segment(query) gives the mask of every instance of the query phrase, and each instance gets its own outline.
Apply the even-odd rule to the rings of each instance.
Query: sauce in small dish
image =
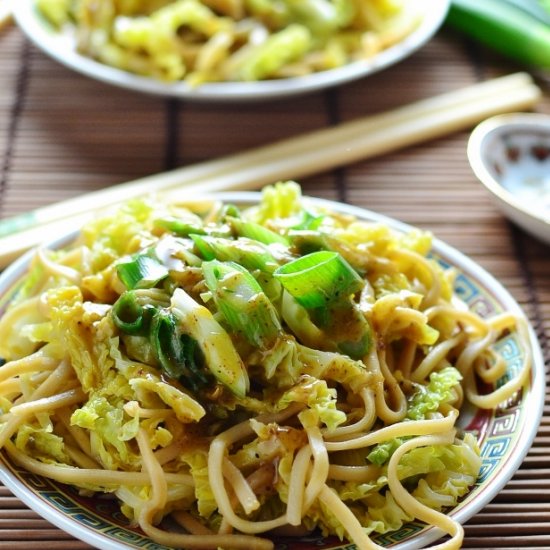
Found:
[[[476,127],[472,133],[468,145],[468,157],[473,170],[478,178],[492,194],[505,215],[535,237],[550,244],[550,115],[535,113],[518,113],[501,115],[488,119]]]

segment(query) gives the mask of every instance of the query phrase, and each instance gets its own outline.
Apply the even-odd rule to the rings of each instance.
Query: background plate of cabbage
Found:
[[[19,0],[13,7],[16,21],[31,41],[53,58],[72,69],[104,82],[142,92],[192,99],[230,100],[265,99],[313,91],[364,77],[399,62],[425,44],[442,24],[449,6],[449,0],[134,0],[96,2],[92,0]]]
[[[539,345],[531,327],[527,323],[527,346],[532,354],[532,368],[521,388],[497,407],[483,410],[471,405],[463,405],[458,420],[459,429],[477,434],[481,465],[477,481],[463,492],[456,505],[447,511],[457,522],[464,522],[494,498],[520,465],[536,434],[544,401],[544,365]],[[2,451],[0,462],[0,480],[13,492],[32,508],[57,526],[99,548],[111,550],[126,550],[134,548],[160,549],[165,547],[150,540],[137,528],[130,525],[114,499],[77,490],[66,485],[43,478],[18,466]],[[311,228],[324,223],[319,211],[326,210],[372,223],[372,235],[380,247],[392,242],[392,235],[406,235],[402,243],[414,250],[433,245],[429,256],[444,269],[452,268],[456,273],[453,284],[456,295],[481,317],[487,318],[505,313],[524,318],[522,311],[510,294],[489,274],[478,265],[454,249],[436,239],[428,241],[411,227],[369,211],[350,206],[317,199],[301,199],[295,188],[284,187],[271,197],[268,207],[288,212],[295,208],[301,220]],[[392,513],[386,506],[380,513],[377,524],[385,533],[371,533],[372,540],[381,545],[404,549],[421,548],[441,536],[438,530],[416,521],[403,522],[402,518],[396,518],[396,528],[392,530]],[[0,315],[4,316],[8,307],[32,281],[25,279],[33,253],[29,253],[11,266],[0,276]],[[517,342],[514,330],[505,333],[496,344],[505,362],[505,374],[495,386],[500,387],[506,380],[516,376],[526,352]],[[309,536],[279,539],[277,548],[350,548],[347,544],[334,537],[326,539],[314,531]],[[261,195],[253,193],[227,193],[216,197],[227,205],[238,205],[241,209],[258,205]],[[86,233],[89,242],[105,242],[109,222],[101,222]],[[123,241],[128,242],[128,219],[116,215],[114,219],[121,232],[119,236]],[[76,234],[64,235],[48,246],[53,250],[62,248],[75,239]],[[181,231],[182,223],[165,217],[160,225],[175,231]],[[215,242],[196,235],[198,246],[207,248]],[[261,239],[271,236],[253,227],[252,231]],[[132,217],[142,212],[139,206],[131,212]],[[125,277],[132,279],[132,269],[126,269]],[[225,211],[235,216],[234,206]],[[436,386],[429,391],[442,393]],[[106,254],[96,247],[95,254]],[[386,452],[382,446],[378,451]]]

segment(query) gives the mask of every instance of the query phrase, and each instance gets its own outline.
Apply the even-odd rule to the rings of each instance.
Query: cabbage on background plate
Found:
[[[37,8],[61,33],[64,28],[74,28],[79,53],[108,65],[134,73],[169,82],[184,80],[192,85],[218,81],[253,81],[303,75],[339,67],[356,60],[369,58],[400,40],[412,31],[421,19],[413,10],[413,2],[394,0],[276,0],[223,1],[215,0],[138,1],[52,0],[37,0]]]
[[[61,63],[78,72],[107,83],[142,92],[190,99],[223,101],[264,100],[313,91],[345,83],[381,70],[400,61],[425,44],[443,23],[451,0],[370,0],[366,3],[355,0],[266,1],[262,0],[200,2],[196,0],[145,2],[74,2],[70,0],[23,0],[14,4],[14,16],[19,26],[36,46]]]

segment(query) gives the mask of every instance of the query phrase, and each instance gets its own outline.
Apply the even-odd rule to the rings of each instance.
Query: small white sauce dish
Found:
[[[473,130],[468,143],[468,158],[475,175],[490,192],[505,215],[527,232],[550,245],[550,115],[535,113],[515,113],[495,116],[482,122]]]

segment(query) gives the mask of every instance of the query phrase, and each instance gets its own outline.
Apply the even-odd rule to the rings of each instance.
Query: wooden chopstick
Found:
[[[363,118],[334,127],[316,131],[230,156],[143,178],[83,195],[18,216],[0,222],[0,267],[4,267],[25,250],[80,226],[102,208],[126,201],[131,198],[153,193],[169,200],[188,199],[192,193],[204,193],[223,190],[256,189],[282,179],[296,179],[437,137],[471,126],[489,116],[503,112],[526,109],[534,105],[540,96],[540,91],[527,73],[516,73],[411,104],[394,110]]]
[[[387,153],[410,145],[439,137],[470,126],[485,118],[513,109],[524,109],[530,107],[540,96],[540,89],[532,84],[507,90],[513,92],[513,98],[504,94],[456,105],[453,110],[436,111],[395,124],[385,125],[350,136],[339,142],[332,142],[303,150],[296,154],[285,157],[278,157],[265,164],[254,165],[237,172],[229,172],[202,182],[199,190],[202,194],[231,189],[261,187],[274,181],[273,174],[277,174],[277,180],[297,179],[325,171],[329,169]],[[184,201],[189,199],[189,188],[172,190],[162,197],[169,201]]]

